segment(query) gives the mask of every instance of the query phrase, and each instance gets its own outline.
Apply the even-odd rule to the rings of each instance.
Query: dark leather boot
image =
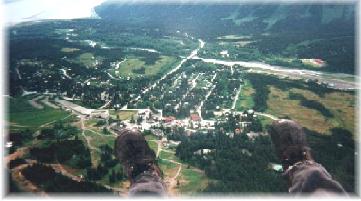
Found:
[[[156,156],[153,150],[150,148],[145,139],[138,131],[134,131],[126,129],[124,129],[118,132],[118,136],[115,142],[114,149],[115,155],[122,164],[126,171],[131,184],[133,184],[135,180],[138,175],[145,172],[157,175],[157,176],[161,177],[162,175],[161,171],[156,162]]]
[[[311,156],[310,149],[307,143],[305,134],[302,127],[294,121],[285,119],[280,119],[282,120],[277,120],[273,122],[268,131],[270,135],[275,148],[276,152],[282,163],[284,170],[287,170],[289,166],[291,166],[296,163],[301,161],[308,160],[313,160]]]

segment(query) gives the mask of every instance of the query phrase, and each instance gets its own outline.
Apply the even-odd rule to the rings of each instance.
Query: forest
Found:
[[[279,159],[276,157],[274,149],[269,136],[258,136],[253,140],[249,138],[243,133],[232,137],[228,136],[218,128],[215,132],[187,136],[175,133],[169,137],[176,140],[181,140],[181,144],[176,148],[176,154],[180,159],[205,170],[206,174],[212,181],[205,192],[218,192],[222,193],[237,192],[287,192],[287,183],[286,178],[283,178],[280,173],[268,168],[269,163],[280,163]],[[341,183],[348,192],[355,192],[354,152],[355,148],[351,133],[341,128],[334,128],[331,135],[327,136],[307,129],[305,131],[311,150],[314,159],[325,167],[333,176],[337,180]],[[209,149],[214,151],[210,153],[199,155],[193,153],[200,149]],[[342,147],[336,145],[342,143]]]

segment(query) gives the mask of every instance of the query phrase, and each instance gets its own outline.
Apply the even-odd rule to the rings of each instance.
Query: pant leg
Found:
[[[165,185],[160,177],[156,175],[147,172],[143,172],[145,173],[142,173],[136,178],[134,183],[130,186],[129,193],[130,196],[166,196],[167,194]]]
[[[327,194],[327,193],[331,194],[336,193],[345,193],[345,191],[339,182],[332,179],[332,177],[323,166],[315,162],[311,161],[306,161],[299,164],[294,165],[293,167],[287,170],[284,174],[289,180],[289,192],[317,193]]]

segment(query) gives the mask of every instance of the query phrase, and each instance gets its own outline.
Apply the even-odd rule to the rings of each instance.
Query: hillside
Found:
[[[251,43],[245,46],[259,50],[261,54],[267,55],[297,58],[319,58],[324,60],[328,63],[327,67],[320,70],[336,72],[354,73],[354,31],[355,15],[354,5],[350,4],[339,5],[323,4],[278,4],[236,5],[226,4],[222,5],[216,4],[124,4],[113,2],[106,2],[95,8],[98,15],[103,19],[131,25],[139,25],[149,27],[154,27],[171,32],[182,30],[191,34],[209,41],[216,40],[218,36],[237,35],[252,37]],[[233,42],[246,40],[243,38],[232,38]],[[284,64],[284,59],[278,59],[277,64]],[[292,62],[293,66],[298,65]]]

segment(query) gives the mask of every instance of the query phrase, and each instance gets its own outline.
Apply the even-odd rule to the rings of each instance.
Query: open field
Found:
[[[97,58],[91,53],[82,53],[84,54],[80,54],[78,58],[77,56],[76,62],[82,64],[87,67],[94,67],[98,61],[96,61],[100,59],[97,56]]]
[[[146,135],[145,138],[147,141],[150,140],[158,140],[158,137],[157,137],[153,135]]]
[[[174,193],[176,194],[181,193],[185,193],[192,194],[200,191],[201,190],[206,188],[208,181],[207,177],[205,175],[201,170],[191,167],[186,164],[182,163],[176,155],[175,157],[175,153],[163,147],[162,151],[160,151],[158,162],[159,166],[162,171],[164,175],[164,180],[167,184],[170,189],[170,193]],[[148,143],[152,149],[156,152],[158,148],[156,141],[157,137],[152,135],[145,136]],[[179,181],[179,186],[175,182]]]
[[[135,119],[137,118],[136,114],[137,116],[137,111],[121,110],[116,111],[114,110],[110,110],[109,113],[110,111],[110,116],[115,119],[124,120],[130,120],[133,115],[134,120]]]
[[[251,39],[251,36],[239,35],[223,35],[225,36],[220,36],[216,38],[219,40],[240,40],[244,39],[247,40],[247,39]]]
[[[324,134],[329,133],[329,129],[336,127],[342,127],[347,129],[352,132],[354,131],[354,122],[355,114],[354,105],[355,97],[350,94],[343,92],[334,92],[326,94],[323,98],[310,91],[298,89],[291,89],[292,92],[301,94],[309,100],[315,100],[323,104],[327,109],[331,111],[334,117],[331,118],[323,116],[318,110],[310,109],[300,105],[300,100],[289,100],[289,91],[283,91],[277,88],[270,86],[270,93],[267,102],[268,108],[267,113],[280,117],[288,117],[298,122],[303,126],[307,128]]]
[[[82,135],[80,135],[80,137],[88,146],[90,150],[92,163],[93,167],[96,167],[100,160],[100,151],[99,147],[103,145],[108,145],[111,147],[115,146],[114,145],[115,137],[112,135],[102,135],[104,134],[94,132],[94,131],[87,130],[85,131],[84,132],[84,136],[85,135],[87,139]],[[89,141],[89,145],[88,143]]]
[[[159,155],[160,158],[163,159],[173,160],[177,162],[181,162],[180,161],[175,155],[175,153],[169,152],[162,150]]]
[[[280,89],[274,87],[270,87],[270,93],[267,102],[268,107],[267,112],[281,118],[287,117],[298,122],[303,126],[316,131],[320,133],[326,133],[332,126],[331,122],[316,110],[310,109],[304,107],[299,105],[300,100],[290,100],[288,96],[290,92],[280,90]]]
[[[109,179],[112,173],[111,169],[117,171],[123,168],[121,164],[119,163],[118,163],[107,172],[107,174],[105,174],[99,182],[100,183],[103,185],[108,185],[115,188],[124,188],[124,191],[126,191],[126,188],[125,188],[127,181],[122,180],[122,181],[111,182]]]
[[[91,53],[84,53],[80,55],[79,58],[80,63],[82,63],[87,66],[92,64],[94,61],[94,55]]]
[[[114,146],[115,136],[111,135],[105,135],[101,133],[91,130],[87,130],[83,133],[91,139],[90,142],[91,146],[94,147],[98,148],[103,145],[108,145],[111,147],[113,147]]]
[[[159,165],[163,172],[164,171],[169,171],[167,170],[172,169],[177,168],[177,164],[173,163],[169,161],[160,159],[159,161]]]
[[[147,140],[148,144],[152,150],[156,153],[158,148],[158,146],[157,142],[153,141],[148,141]]]
[[[184,165],[181,172],[180,176],[181,184],[179,188],[180,192],[187,194],[191,194],[197,192],[198,192],[206,188],[208,183],[208,180],[204,173],[198,170],[191,168],[187,169],[187,166]]]
[[[244,85],[242,85],[241,91],[239,95],[239,99],[237,101],[236,105],[236,109],[240,111],[247,109],[251,109],[254,107],[254,103],[252,97],[253,94],[255,93],[253,88],[252,87],[251,83],[247,80],[246,79]]]
[[[69,53],[81,50],[77,48],[69,48],[65,47],[61,49],[61,52]]]
[[[312,100],[316,100],[323,104],[323,105],[333,113],[334,117],[331,122],[334,127],[342,127],[354,133],[355,125],[355,116],[356,112],[355,108],[356,96],[340,91],[325,94],[325,96],[321,97],[314,93],[310,91],[298,89],[292,89],[291,91],[296,93],[300,93],[308,99]]]
[[[140,70],[143,66],[145,70],[144,75],[155,75],[159,73],[166,72],[170,67],[175,66],[175,65],[178,60],[174,57],[166,56],[162,55],[153,65],[145,65],[145,62],[143,61],[139,58],[130,58],[123,62],[119,65],[118,74],[113,70],[110,71],[112,75],[116,77],[119,76],[127,76],[134,77],[132,76],[142,75],[132,71],[136,70]]]
[[[43,109],[37,109],[31,106],[28,101],[24,98],[9,98],[9,115],[7,118],[10,122],[10,130],[29,129],[38,129],[42,125],[55,121],[62,119],[70,114],[62,110],[54,109],[49,107],[45,105]]]
[[[270,118],[262,116],[261,116],[256,117],[260,120],[263,128],[266,128],[267,126],[272,124],[273,120]]]

